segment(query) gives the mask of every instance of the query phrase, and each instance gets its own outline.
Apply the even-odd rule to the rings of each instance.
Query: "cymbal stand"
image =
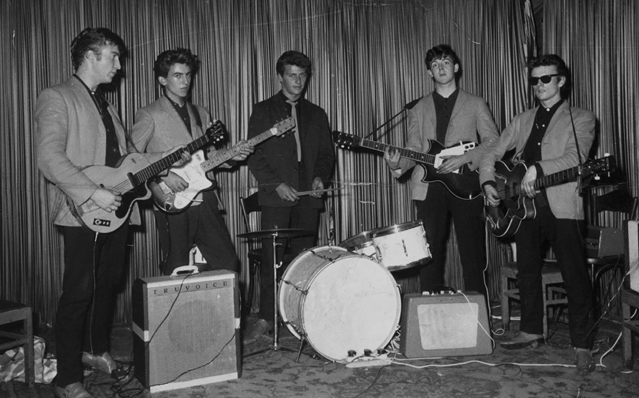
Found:
[[[277,281],[277,270],[282,266],[277,264],[277,246],[282,245],[277,243],[277,239],[280,234],[275,230],[271,235],[272,239],[273,255],[273,272],[274,298],[273,303],[274,309],[273,314],[273,342],[271,346],[250,353],[244,356],[247,357],[252,356],[260,353],[272,350],[274,351],[283,350],[295,353],[297,351],[288,347],[280,346],[278,340],[279,336],[278,317],[278,305],[277,305],[279,289]],[[299,353],[298,358],[299,360]]]

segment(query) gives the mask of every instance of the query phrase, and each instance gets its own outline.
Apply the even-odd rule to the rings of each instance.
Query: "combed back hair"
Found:
[[[154,70],[156,78],[162,77],[166,78],[172,65],[177,64],[184,64],[189,67],[193,75],[196,73],[199,65],[198,57],[191,52],[191,50],[182,48],[177,48],[175,49],[162,52],[157,58],[154,65]]]
[[[93,51],[99,59],[101,55],[101,51],[104,46],[109,45],[117,46],[120,53],[120,59],[126,57],[127,49],[121,37],[107,28],[95,28],[87,27],[74,38],[70,46],[71,52],[72,62],[74,70],[78,69],[82,63],[86,53],[89,51]]]
[[[449,45],[445,44],[440,44],[428,50],[426,55],[425,62],[428,70],[430,70],[432,62],[436,60],[440,60],[445,58],[449,58],[453,63],[459,65],[459,68],[461,68],[460,60],[454,50]]]
[[[285,65],[291,65],[299,67],[305,69],[307,75],[311,75],[311,62],[309,58],[304,54],[300,52],[296,51],[285,51],[279,58],[276,64],[276,70],[278,75],[283,75],[285,70]]]
[[[555,54],[544,54],[532,59],[528,63],[528,73],[529,77],[530,77],[534,68],[545,66],[555,66],[558,74],[565,77],[566,81],[564,85],[560,90],[563,97],[567,97],[567,96],[570,91],[571,80],[570,71],[563,59],[559,56]]]

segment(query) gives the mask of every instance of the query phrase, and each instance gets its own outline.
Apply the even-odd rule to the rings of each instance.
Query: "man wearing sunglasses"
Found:
[[[592,112],[570,106],[566,100],[570,79],[568,68],[559,56],[552,54],[538,57],[529,63],[529,82],[540,105],[516,116],[497,141],[486,153],[480,165],[480,178],[488,205],[497,206],[500,200],[495,181],[495,164],[506,152],[514,149],[513,162],[524,162],[528,167],[521,181],[521,193],[532,200],[536,210],[536,217],[523,220],[515,236],[517,248],[517,282],[521,298],[521,321],[519,334],[501,345],[508,349],[534,348],[545,342],[543,332],[543,310],[541,278],[543,259],[542,247],[546,241],[551,245],[558,261],[568,298],[570,339],[576,353],[576,367],[581,374],[595,370],[595,365],[590,352],[593,338],[593,330],[591,290],[585,262],[585,251],[583,237],[585,228],[583,203],[579,194],[577,181],[573,181],[536,191],[534,184],[536,179],[577,166],[583,162],[591,147],[595,134],[595,116]]]

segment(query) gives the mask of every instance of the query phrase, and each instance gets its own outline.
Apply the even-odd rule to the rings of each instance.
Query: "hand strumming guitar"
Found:
[[[437,169],[437,173],[441,174],[445,174],[454,172],[460,169],[469,162],[468,155],[468,151],[462,155],[440,155],[440,159],[444,159],[444,161]]]
[[[121,204],[122,199],[121,195],[116,194],[109,190],[104,188],[99,188],[91,195],[90,199],[98,206],[102,209],[110,213],[117,210]]]

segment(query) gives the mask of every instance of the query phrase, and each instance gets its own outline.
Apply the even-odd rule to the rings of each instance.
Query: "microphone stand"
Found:
[[[407,110],[412,109],[423,96],[422,96],[408,103],[397,113],[389,119],[384,123],[372,131],[367,135],[363,138],[365,139],[369,138],[372,135],[378,131],[397,117]]]

